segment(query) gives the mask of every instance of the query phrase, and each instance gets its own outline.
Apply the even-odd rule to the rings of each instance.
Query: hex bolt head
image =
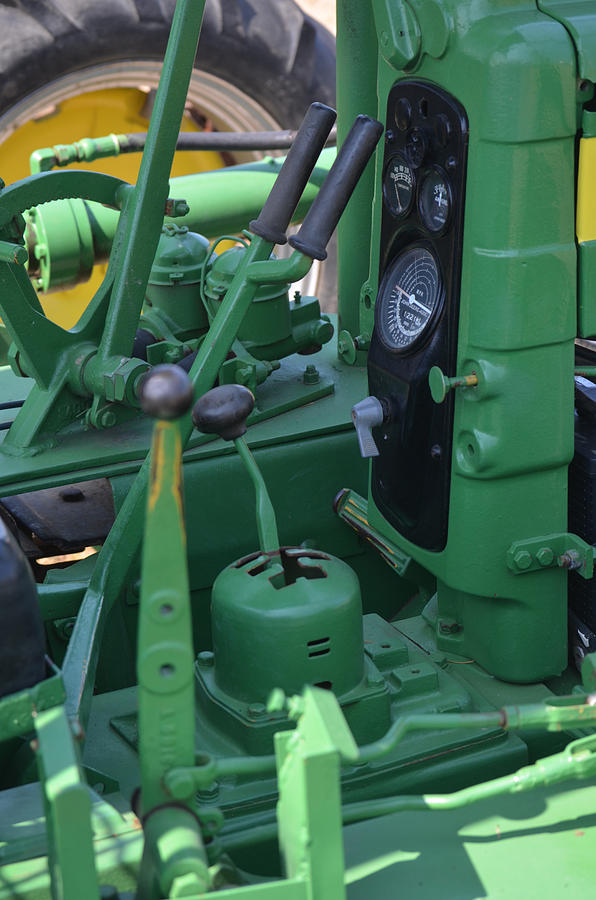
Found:
[[[527,570],[532,564],[532,555],[528,551],[524,550],[520,550],[515,554],[514,558],[514,562],[517,568],[523,570]]]
[[[303,382],[309,385],[313,384],[317,384],[320,380],[319,372],[314,364],[308,364],[305,369],[303,376]]]
[[[550,566],[553,562],[554,558],[554,554],[553,550],[549,547],[541,547],[535,556],[540,566],[546,567]]]

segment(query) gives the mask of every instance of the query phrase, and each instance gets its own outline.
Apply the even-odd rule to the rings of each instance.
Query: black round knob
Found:
[[[186,372],[178,366],[172,365],[157,365],[142,380],[139,391],[139,398],[143,411],[153,417],[167,420],[177,418],[189,410],[193,399],[193,386]]]
[[[204,433],[217,434],[226,440],[233,440],[243,435],[247,431],[246,421],[253,409],[255,401],[252,392],[246,387],[235,384],[217,386],[206,393],[195,403],[192,414],[193,421],[197,429]]]

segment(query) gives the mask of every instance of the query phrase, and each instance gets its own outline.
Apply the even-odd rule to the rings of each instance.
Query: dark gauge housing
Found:
[[[425,130],[419,127],[413,127],[408,134],[405,147],[405,157],[413,168],[417,168],[422,165],[428,149],[428,138]]]
[[[452,191],[447,176],[438,166],[434,166],[426,172],[420,184],[418,195],[418,208],[424,227],[433,233],[439,233],[445,230],[449,222],[452,204]]]
[[[433,254],[425,246],[414,246],[403,251],[389,267],[382,282],[376,307],[376,325],[380,338],[388,349],[403,352],[421,344],[430,334],[440,312],[443,299],[443,286],[437,262]]]
[[[416,185],[414,173],[402,154],[398,154],[390,159],[384,174],[383,185],[384,200],[387,207],[394,216],[403,216],[409,213],[412,206]]]

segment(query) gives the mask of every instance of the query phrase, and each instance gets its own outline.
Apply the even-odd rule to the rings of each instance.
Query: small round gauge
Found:
[[[384,175],[383,188],[385,203],[394,216],[402,216],[408,213],[412,205],[415,189],[415,177],[413,171],[402,155],[398,154],[390,160]]]
[[[419,245],[405,250],[396,258],[387,271],[383,280],[376,306],[376,324],[382,341],[391,350],[406,351],[429,333],[440,311],[443,297],[442,281],[436,260],[429,250]]]
[[[420,185],[418,199],[418,205],[423,224],[430,231],[434,233],[440,232],[446,227],[451,211],[451,190],[446,176],[438,167],[430,170],[426,173]]]

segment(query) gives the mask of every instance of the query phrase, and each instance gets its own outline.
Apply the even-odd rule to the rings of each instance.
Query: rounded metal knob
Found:
[[[197,429],[203,433],[216,434],[226,440],[233,440],[243,435],[247,431],[246,420],[254,408],[255,400],[251,391],[246,387],[235,384],[217,386],[206,393],[195,403],[192,414],[193,421]]]
[[[168,420],[178,418],[189,410],[193,399],[193,386],[186,372],[180,367],[173,365],[158,365],[151,369],[149,373],[143,377],[139,391],[139,398],[143,411],[152,417]]]

